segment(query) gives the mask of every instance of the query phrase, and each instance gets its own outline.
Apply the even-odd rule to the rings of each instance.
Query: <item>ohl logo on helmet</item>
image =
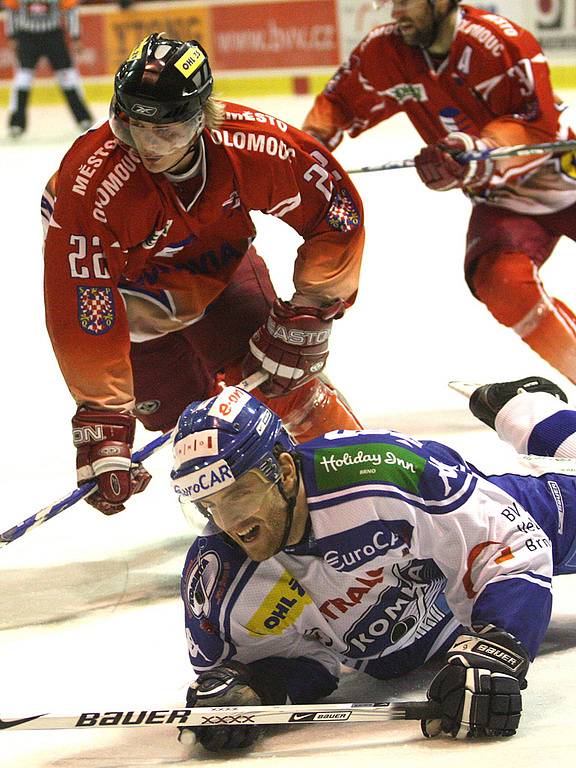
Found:
[[[177,60],[174,65],[187,79],[202,65],[206,58],[203,52],[197,47],[193,47]]]

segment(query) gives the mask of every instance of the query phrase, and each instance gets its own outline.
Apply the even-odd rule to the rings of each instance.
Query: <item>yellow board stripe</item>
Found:
[[[217,73],[215,98],[238,99],[254,96],[271,96],[291,94],[295,92],[294,77],[285,75],[270,76],[261,74],[251,77],[227,77],[223,74]],[[35,81],[31,96],[31,105],[54,104],[60,102],[65,105],[60,89],[49,78],[45,82],[39,80]],[[109,101],[112,95],[112,77],[100,78],[84,78],[83,87],[89,102],[93,103]],[[562,89],[576,88],[576,67],[551,66],[552,83],[555,88]],[[319,93],[330,77],[331,71],[324,75],[313,75],[308,78],[309,94]],[[0,106],[7,107],[9,100],[10,82],[4,81],[0,86]],[[33,130],[32,122],[29,129]]]

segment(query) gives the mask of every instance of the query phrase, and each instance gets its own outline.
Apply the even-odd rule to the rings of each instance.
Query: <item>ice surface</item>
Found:
[[[45,712],[72,714],[92,709],[159,708],[181,705],[190,676],[178,592],[178,574],[191,536],[167,485],[170,457],[167,448],[146,463],[154,475],[154,483],[121,514],[108,520],[82,502],[0,551],[0,660],[2,667],[0,718]],[[574,399],[574,390],[471,297],[463,281],[462,262],[469,205],[459,192],[433,193],[422,186],[411,169],[355,176],[366,210],[367,242],[358,301],[334,330],[329,373],[367,425],[392,427],[450,442],[481,466],[505,465],[513,453],[468,414],[464,398],[446,386],[449,380],[488,381],[539,373],[557,379]],[[42,187],[75,135],[64,108],[32,110],[29,134],[16,144],[1,139],[4,289],[0,305],[3,353],[0,530],[4,530],[72,491],[75,484],[69,422],[74,409],[53,356],[43,320],[41,234],[39,203]],[[473,768],[498,761],[510,768],[566,765],[576,745],[572,721],[576,703],[576,608],[573,596],[576,580],[557,578],[554,615],[543,649],[530,674],[521,731],[513,740],[479,744],[422,740],[416,723],[296,726],[279,728],[258,744],[251,754],[232,758],[242,768],[257,759],[260,768],[323,765],[347,768],[352,760],[371,768],[382,765]],[[126,768],[231,762],[179,744],[170,728],[86,732],[13,732],[0,734],[1,768]],[[413,156],[421,142],[401,116],[342,146],[336,154],[348,169]],[[267,260],[280,295],[288,298],[297,235],[276,219],[258,215],[257,249]],[[346,674],[335,701],[422,697],[433,670],[427,669],[384,685],[356,673]],[[574,307],[574,244],[563,240],[541,274],[549,291]],[[310,98],[245,100],[298,125],[310,104]],[[142,430],[137,435],[137,446],[153,438]]]

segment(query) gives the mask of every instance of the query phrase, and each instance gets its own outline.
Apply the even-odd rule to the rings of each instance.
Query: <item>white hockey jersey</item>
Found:
[[[419,441],[396,432],[334,432],[298,447],[310,515],[308,531],[301,543],[262,563],[253,562],[227,537],[209,525],[189,551],[182,580],[190,658],[197,672],[215,667],[231,657],[248,664],[271,658],[287,679],[291,701],[310,701],[334,689],[341,663],[382,679],[403,674],[445,650],[462,626],[494,624],[518,637],[533,659],[550,620],[553,562],[560,573],[571,569],[565,563],[574,558],[576,478],[553,472],[538,477],[514,475],[485,476],[452,449],[434,441]],[[565,513],[561,533],[558,522],[561,508]]]

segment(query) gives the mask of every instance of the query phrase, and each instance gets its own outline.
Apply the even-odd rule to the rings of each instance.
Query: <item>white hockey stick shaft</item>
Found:
[[[463,164],[476,160],[494,159],[517,156],[526,156],[546,153],[576,150],[576,140],[568,140],[528,145],[519,145],[507,147],[501,147],[491,150],[472,151],[459,154],[455,158]],[[378,166],[369,166],[346,171],[350,174],[400,169],[415,166],[415,159],[410,158],[402,160],[388,162]]]
[[[19,538],[33,528],[37,527],[66,509],[72,506],[81,499],[87,496],[95,490],[97,483],[96,479],[86,483],[61,500],[49,506],[45,507],[25,520],[0,534],[0,548]],[[173,430],[160,436],[133,454],[133,463],[142,462],[171,440]],[[258,371],[240,382],[237,386],[247,391],[251,390],[259,386],[268,376],[266,372]]]
[[[393,702],[353,704],[319,704],[248,707],[210,707],[146,710],[109,710],[102,712],[84,712],[74,715],[59,715],[45,714],[15,717],[1,717],[0,730],[39,730],[126,727],[130,728],[168,726],[180,727],[290,724],[338,722],[380,722],[392,720],[408,720],[435,719],[441,716],[439,705],[429,701]]]

